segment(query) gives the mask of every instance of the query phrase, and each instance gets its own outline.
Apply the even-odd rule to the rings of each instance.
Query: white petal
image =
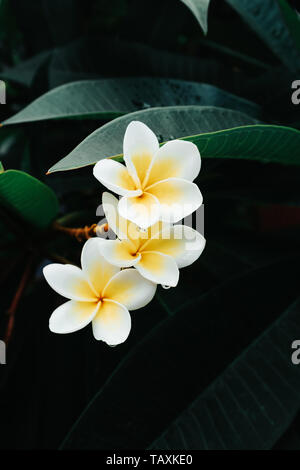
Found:
[[[177,222],[193,212],[201,206],[203,199],[200,191],[197,185],[184,179],[176,178],[169,178],[169,179],[159,182],[147,188],[147,191],[156,197],[160,204],[160,211],[161,219],[166,222],[171,223]]]
[[[129,221],[121,216],[118,210],[118,206],[119,200],[114,196],[108,192],[104,192],[102,196],[102,202],[103,208],[108,225],[111,230],[116,234],[119,239],[127,239]]]
[[[103,341],[112,346],[122,343],[126,340],[130,332],[131,326],[131,317],[126,307],[112,300],[106,300],[101,303],[100,309],[92,322],[93,332],[95,339]]]
[[[104,211],[107,221],[108,225],[118,237],[119,239],[123,240],[127,240],[133,243],[133,248],[139,249],[138,248],[140,245],[140,238],[145,235],[144,232],[139,231],[137,225],[121,216],[118,210],[118,199],[109,193],[105,192],[102,197],[102,202]]]
[[[201,166],[201,160],[199,151],[196,145],[191,142],[180,140],[172,140],[161,146],[152,162],[147,178],[146,187],[157,182],[171,177],[180,178],[192,181],[198,176]]]
[[[100,247],[101,252],[107,261],[115,265],[123,268],[128,267],[134,266],[140,259],[140,255],[135,253],[134,245],[128,241],[124,240],[123,241],[115,240],[107,240]]]
[[[138,121],[132,121],[128,126],[125,133],[123,146],[124,160],[129,172],[136,183],[141,183],[142,184],[154,156],[159,148],[159,143],[154,133],[144,124]]]
[[[59,294],[67,298],[80,301],[89,301],[87,302],[95,301],[97,297],[91,287],[85,275],[81,269],[72,265],[66,265],[54,263],[48,265],[43,269],[43,273],[48,284]]]
[[[140,248],[151,239],[155,239],[160,238],[160,234],[162,230],[166,230],[170,227],[172,227],[172,224],[169,224],[162,221],[159,221],[149,227],[146,231],[143,231],[139,230],[140,237],[140,241],[139,248]]]
[[[98,298],[107,283],[116,273],[120,271],[118,267],[112,264],[102,256],[101,251],[101,246],[107,242],[107,240],[101,239],[96,237],[90,239],[84,244],[81,255],[81,259],[82,269],[90,283],[90,284]]]
[[[49,328],[52,332],[61,334],[66,333],[71,333],[79,330],[83,328],[91,322],[97,313],[99,308],[100,302],[80,302],[72,300],[63,304],[54,311],[51,316],[49,322]]]
[[[152,282],[143,278],[136,269],[126,269],[123,270],[113,277],[106,287],[103,293],[104,298],[115,300],[125,306],[129,310],[135,310],[143,307],[149,303],[152,300],[156,290],[156,285]]]
[[[179,271],[175,260],[171,257],[167,255],[160,253],[147,251],[149,252],[142,252],[141,260],[136,266],[136,268],[142,276],[157,284],[160,284],[173,287],[177,285],[179,277]]]
[[[118,209],[121,216],[131,221],[141,228],[146,229],[157,222],[160,216],[160,206],[159,202],[157,198],[151,194],[143,193],[143,195],[139,197],[130,198],[124,197],[119,201]]]
[[[188,226],[182,225],[174,225],[163,229],[156,237],[149,240],[142,246],[141,250],[159,252],[170,256],[174,258],[179,268],[182,268],[191,264],[199,258],[205,246],[205,239],[200,233]]]
[[[185,248],[184,252],[176,256],[175,259],[179,268],[182,268],[190,265],[198,259],[202,253],[205,247],[206,241],[204,237],[199,232],[195,230],[190,227],[182,225],[174,225],[174,239],[181,237],[182,240],[184,240]]]
[[[94,167],[93,172],[94,176],[105,186],[109,189],[118,194],[123,196],[126,195],[133,197],[141,194],[141,190],[137,189],[126,167],[120,163],[111,159],[103,159],[98,162]]]

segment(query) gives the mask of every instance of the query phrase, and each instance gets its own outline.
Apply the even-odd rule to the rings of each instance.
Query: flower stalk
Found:
[[[66,227],[62,225],[55,221],[52,226],[54,230],[65,234],[69,236],[77,239],[77,241],[82,242],[87,240],[95,236],[103,233],[108,231],[108,224],[103,224],[99,226],[95,223],[89,226],[86,226],[82,228],[74,228]]]
[[[5,343],[8,344],[12,334],[14,326],[15,320],[15,316],[20,300],[25,289],[27,285],[33,270],[33,256],[29,260],[23,273],[19,284],[13,299],[7,312],[8,317],[9,316],[5,337]]]

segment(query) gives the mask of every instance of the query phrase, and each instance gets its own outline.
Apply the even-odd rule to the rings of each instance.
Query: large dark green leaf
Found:
[[[299,412],[296,418],[293,422],[289,429],[286,432],[276,444],[273,449],[276,450],[300,450],[300,434],[299,430],[300,430],[299,426],[300,422],[300,415]]]
[[[5,125],[51,119],[76,118],[88,118],[107,119],[116,117],[139,109],[162,106],[189,105],[198,104],[220,106],[226,108],[235,109],[258,118],[260,117],[260,107],[255,104],[210,85],[178,80],[151,78],[123,78],[118,79],[110,79],[79,81],[66,84],[56,88],[44,94],[21,111],[5,121]]]
[[[286,66],[282,65],[278,67],[273,67],[259,77],[248,81],[247,86],[247,95],[249,99],[255,100],[259,101],[262,107],[266,112],[270,119],[274,122],[286,123],[288,125],[299,120],[299,107],[294,105],[292,102],[291,97],[292,92],[291,85],[295,78],[295,73],[289,70]]]
[[[288,28],[296,46],[300,52],[300,18],[296,11],[292,9],[287,0],[277,0],[285,22]]]
[[[295,71],[300,70],[300,53],[294,42],[290,32],[284,20],[277,0],[252,0],[251,2],[247,0],[226,0],[243,18],[249,25],[261,38],[288,68]]]
[[[208,9],[210,2],[210,0],[181,0],[192,12],[195,17],[199,23],[205,34],[207,33],[207,23]]]
[[[85,38],[71,43],[54,51],[49,68],[49,82],[50,88],[69,82],[87,79],[97,79],[105,77],[122,77],[126,76],[141,77],[146,76],[190,80],[211,84],[236,94],[240,94],[248,79],[247,75],[240,71],[217,61],[213,58],[201,58],[153,48],[145,44],[123,40],[113,37],[105,36],[98,38]]]
[[[0,134],[0,158],[2,158],[8,153],[10,149],[16,142],[20,136],[20,132],[14,132],[10,129],[1,129]]]
[[[131,113],[116,119],[98,129],[90,135],[81,143],[68,155],[54,166],[50,168],[49,172],[76,168],[95,163],[99,159],[114,155],[118,155],[122,154],[123,138],[127,125],[133,120],[140,120],[149,126],[156,134],[161,142],[175,138],[222,130],[222,129],[231,127],[257,123],[258,121],[239,112],[220,108],[196,106],[171,106],[173,107],[153,108]]]
[[[289,308],[233,362],[229,366],[171,425],[151,446],[151,449],[227,449],[270,449],[282,435],[292,422],[299,409],[300,371],[291,361],[291,345],[294,339],[299,337],[300,331],[299,315],[300,311],[300,299]]]
[[[85,166],[107,157],[121,155],[123,138],[127,125],[133,120],[140,120],[149,126],[159,137],[161,142],[176,138],[181,138],[195,142],[204,158],[229,158],[246,159],[287,164],[300,164],[300,132],[294,129],[280,126],[264,125],[257,124],[258,121],[236,111],[214,107],[188,106],[175,106],[177,107],[154,108],[137,112],[118,118],[96,130],[63,159],[50,168],[49,172],[68,170]]]
[[[299,256],[256,270],[224,284],[200,298],[194,292],[194,298],[188,297],[184,305],[179,305],[172,315],[158,325],[128,354],[103,387],[95,396],[73,427],[64,443],[64,448],[99,449],[114,449],[145,448],[155,441],[185,409],[189,407],[204,396],[206,400],[197,417],[204,427],[207,448],[227,448],[231,446],[242,448],[269,448],[288,425],[299,408],[300,379],[299,370],[291,364],[291,343],[300,332],[299,308],[290,310],[281,318],[284,311],[299,293],[298,278],[300,273]],[[175,432],[173,446],[170,436],[164,448],[185,448],[205,447],[199,434],[199,426],[189,418],[182,429]],[[181,441],[179,446],[175,438],[180,431],[184,432],[185,444]],[[153,304],[145,308],[139,315],[150,315]],[[220,387],[216,399],[216,381],[220,378]],[[259,375],[262,367],[265,374],[261,380]],[[232,422],[237,426],[228,433]],[[234,383],[235,390],[227,389]]]
[[[29,224],[40,229],[46,228],[53,220],[57,216],[58,210],[58,202],[56,196],[50,188],[35,178],[23,172],[15,170],[8,170],[0,173],[0,205],[9,211],[10,215],[15,215]],[[20,230],[22,233],[22,228],[20,225]]]
[[[234,63],[239,64],[244,67],[246,66],[250,67],[255,70],[269,70],[269,65],[261,60],[244,53],[236,50],[232,48],[206,38],[201,38],[199,42],[203,48],[210,50],[224,58],[228,58],[229,57],[233,59]],[[247,87],[245,86],[245,93]]]
[[[29,59],[21,62],[14,67],[7,68],[0,73],[0,79],[5,80],[11,81],[30,87],[32,84],[37,74],[41,67],[45,65],[50,58],[52,53],[51,51],[44,51]]]

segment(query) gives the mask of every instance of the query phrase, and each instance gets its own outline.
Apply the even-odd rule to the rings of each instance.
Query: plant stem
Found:
[[[106,224],[99,226],[97,224],[93,224],[90,226],[86,226],[82,228],[72,228],[66,227],[62,225],[55,221],[52,227],[55,231],[58,231],[67,235],[75,238],[80,242],[87,240],[97,234],[108,230],[108,225]]]
[[[28,282],[30,275],[32,271],[33,263],[33,256],[29,260],[21,278],[19,285],[10,306],[7,312],[9,316],[5,337],[6,345],[8,343],[12,334],[15,320],[15,315],[19,302]]]

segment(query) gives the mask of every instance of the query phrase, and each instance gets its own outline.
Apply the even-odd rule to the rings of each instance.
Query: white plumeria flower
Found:
[[[82,269],[72,265],[52,264],[45,267],[43,271],[45,277],[50,286],[59,294],[71,300],[63,304],[52,313],[49,323],[50,331],[57,333],[69,333],[79,330],[92,322],[92,326],[94,337],[105,342],[109,345],[117,345],[127,340],[131,327],[131,318],[128,310],[135,310],[143,307],[151,301],[156,291],[156,285],[145,279],[134,269],[123,270],[107,262],[100,253],[99,246],[106,241],[94,238],[87,241],[83,248],[81,258]]]
[[[132,121],[128,126],[125,133],[123,147],[125,166],[111,159],[105,159],[98,162],[94,168],[94,176],[106,187],[119,195],[123,196],[119,202],[119,211],[122,216],[143,228],[147,228],[160,220],[170,223],[177,222],[193,212],[202,204],[202,196],[197,185],[191,182],[199,175],[201,164],[200,154],[197,147],[191,142],[180,140],[169,141],[161,147],[154,133],[144,124],[138,121]]]
[[[99,246],[101,252],[107,261],[119,267],[129,267],[134,266],[139,273],[144,277],[155,283],[170,286],[177,286],[179,275],[179,269],[192,264],[201,254],[205,246],[205,239],[200,233],[188,226],[180,225],[171,225],[163,222],[159,222],[148,228],[145,232],[141,232],[136,225],[120,216],[118,212],[118,200],[112,195],[108,193],[103,193],[102,203],[108,225],[118,236],[118,240],[107,240]]]

